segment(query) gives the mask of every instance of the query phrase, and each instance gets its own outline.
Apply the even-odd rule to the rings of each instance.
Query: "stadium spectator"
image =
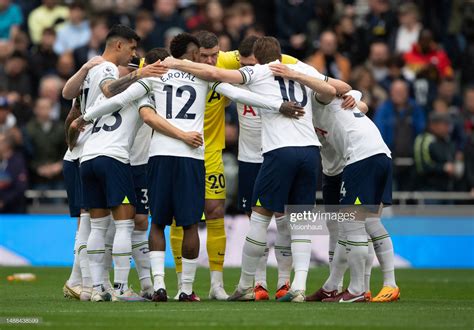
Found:
[[[89,42],[85,45],[74,50],[73,54],[74,58],[74,62],[76,67],[76,71],[80,69],[88,60],[95,56],[102,55],[105,45],[105,40],[108,33],[109,29],[106,18],[98,16],[91,20],[91,36]]]
[[[49,113],[52,120],[59,120],[60,118],[64,119],[69,109],[66,104],[61,104],[61,92],[63,85],[63,81],[59,77],[54,75],[44,76],[40,82],[39,91],[39,97],[49,99],[51,103],[51,110]]]
[[[316,5],[316,1],[312,0],[304,1],[276,0],[276,16],[275,20],[276,26],[276,35],[280,42],[282,47],[282,52],[300,58],[306,58],[308,45],[307,46],[306,34],[309,22],[314,19],[316,15],[315,11]]]
[[[68,79],[76,72],[73,54],[69,52],[66,52],[61,55],[57,61],[56,70],[58,76],[65,81]]]
[[[377,83],[379,83],[386,79],[389,73],[389,70],[387,65],[389,60],[389,49],[387,44],[383,42],[376,42],[371,44],[369,57],[364,65],[371,71],[374,78]]]
[[[28,25],[30,37],[34,45],[40,42],[43,30],[51,27],[56,28],[68,18],[69,14],[69,9],[65,6],[59,5],[57,0],[43,0],[42,5],[33,10],[30,14],[28,18]]]
[[[15,146],[18,146],[22,144],[22,137],[21,132],[17,126],[17,121],[15,117],[11,112],[11,109],[7,98],[3,96],[0,96],[0,134],[4,134],[8,136],[13,139]]]
[[[392,83],[390,91],[390,99],[386,101],[377,109],[374,117],[374,121],[378,128],[385,142],[392,152],[392,155],[395,162],[394,172],[395,182],[399,190],[406,191],[412,189],[412,163],[410,160],[413,155],[413,146],[415,138],[418,134],[422,133],[425,127],[425,118],[423,110],[413,100],[409,98],[409,88],[407,83],[402,80],[398,80]]]
[[[328,76],[343,80],[344,81],[349,81],[351,72],[351,64],[349,60],[338,52],[336,34],[331,31],[326,31],[321,34],[320,41],[320,49],[309,58],[307,63],[311,65],[320,72]]]
[[[0,72],[0,85],[3,85],[1,89],[7,90],[7,97],[12,106],[13,112],[19,123],[21,125],[29,119],[30,113],[26,110],[31,104],[33,90],[31,77],[29,73],[27,59],[25,55],[17,51],[15,51],[6,61],[4,68],[4,72]]]
[[[381,42],[387,44],[397,25],[397,20],[396,16],[390,7],[390,2],[387,0],[369,0],[369,11],[362,21],[362,26],[357,30],[358,40],[361,45],[362,54],[362,58],[366,58],[368,54],[366,53],[372,43],[376,42]]]
[[[446,115],[450,117],[450,126],[449,131],[450,139],[455,145],[456,149],[456,153],[457,159],[462,159],[462,152],[465,146],[466,138],[464,129],[462,119],[457,109],[450,108],[448,103],[442,98],[437,98],[433,103],[433,108],[432,112]]]
[[[420,32],[421,32],[422,26],[419,20],[419,14],[418,9],[416,5],[412,3],[405,3],[400,6],[398,14],[399,23],[400,23],[394,34],[394,38],[392,48],[397,54],[403,54],[410,51],[412,47],[418,40]]]
[[[457,38],[465,41],[465,46],[460,57],[460,64],[459,66],[461,74],[461,82],[465,85],[470,84],[474,84],[474,3],[466,3],[464,10],[464,17],[461,28],[462,34],[456,35]]]
[[[344,56],[350,59],[352,66],[361,62],[360,57],[361,57],[360,53],[361,51],[360,47],[360,43],[358,42],[353,18],[350,16],[345,15],[340,18],[335,25],[334,30],[337,36],[338,48],[339,52]]]
[[[91,31],[89,21],[85,17],[85,8],[83,4],[76,2],[69,6],[69,21],[65,23],[62,27],[58,29],[57,36],[54,46],[54,50],[57,54],[61,55],[66,52],[69,52],[88,43],[91,35]]]
[[[39,82],[42,76],[49,74],[53,74],[56,69],[56,64],[58,60],[58,55],[54,52],[53,47],[56,38],[56,34],[54,28],[47,28],[43,30],[41,39],[39,44],[33,47],[31,52],[30,63],[30,69],[34,78],[34,82]],[[36,83],[35,89],[37,90],[38,86]]]
[[[434,40],[432,32],[430,30],[424,29],[420,33],[418,42],[413,45],[411,51],[404,54],[404,58],[408,67],[415,73],[417,73],[428,65],[434,65],[438,71],[440,77],[453,77],[453,71],[450,60],[447,55]]]
[[[19,6],[10,0],[0,0],[0,40],[5,39],[13,39],[20,30],[20,28],[23,23],[23,15]]]
[[[153,48],[153,44],[151,42],[151,34],[155,26],[155,22],[152,13],[146,10],[142,10],[137,13],[135,20],[135,30],[138,35],[141,39],[139,45],[143,50],[147,51]]]
[[[186,30],[185,22],[183,17],[179,15],[178,10],[178,4],[177,0],[155,0],[154,5],[154,12],[155,26],[151,34],[150,39],[151,44],[155,47],[163,47],[165,44],[165,38],[164,36],[167,30],[171,28],[179,28],[183,30]]]
[[[410,92],[412,89],[412,82],[413,78],[410,74],[405,68],[405,62],[400,54],[392,57],[387,61],[388,75],[380,82],[380,86],[381,86],[388,92],[392,83],[396,80],[403,80],[408,83],[410,87]]]
[[[231,40],[231,47],[234,49],[238,48],[238,46],[242,37],[243,29],[243,22],[239,10],[235,5],[225,10],[224,21],[225,31],[229,36]]]
[[[31,174],[31,181],[35,189],[59,189],[63,188],[62,171],[62,159],[66,149],[63,123],[52,119],[52,109],[53,105],[50,99],[42,97],[36,101],[34,109],[34,117],[30,120],[26,126],[25,135],[25,140],[27,143],[30,159],[29,163]]]
[[[23,155],[19,152],[15,150],[15,144],[14,139],[11,135],[0,133],[0,213],[26,213],[26,199],[24,195],[28,185],[27,174],[27,169]]]
[[[438,85],[437,92],[437,97],[444,100],[447,104],[451,112],[459,113],[462,105],[462,102],[458,93],[457,92],[457,88],[456,83],[453,79],[447,78],[441,80]]]
[[[464,105],[463,109],[464,121],[465,132],[467,136],[466,144],[464,152],[465,166],[465,170],[467,187],[471,192],[474,198],[474,87],[470,86],[466,90],[464,94]]]
[[[456,174],[456,169],[454,164],[455,156],[455,146],[449,137],[450,118],[448,114],[436,113],[434,112],[429,115],[429,122],[427,131],[419,135],[415,140],[414,153],[417,175],[418,173],[418,189],[428,191],[452,191],[454,186],[454,178]],[[439,201],[428,201],[432,203],[439,203]]]
[[[363,95],[364,102],[368,105],[369,109],[369,116],[372,116],[374,111],[379,107],[379,105],[387,99],[387,92],[378,84],[376,82],[370,70],[363,66],[359,66],[354,69],[351,79],[354,89],[361,91]]]

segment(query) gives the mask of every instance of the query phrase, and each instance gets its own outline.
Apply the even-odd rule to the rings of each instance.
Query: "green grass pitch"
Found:
[[[182,303],[176,302],[158,303],[94,303],[69,300],[62,297],[62,286],[70,271],[68,268],[14,268],[2,267],[0,271],[0,329],[26,328],[71,329],[145,329],[149,328],[164,329],[173,328],[204,329],[264,329],[268,328],[291,329],[309,328],[314,329],[322,328],[339,329],[346,328],[373,329],[403,328],[474,329],[474,270],[427,270],[403,269],[397,271],[397,279],[401,289],[401,301],[388,304],[364,304],[278,303],[274,301],[262,302],[219,302],[206,300],[209,284],[209,275],[207,269],[199,269],[195,286],[196,292],[204,300],[199,303]],[[328,272],[327,268],[315,268],[309,273],[307,293],[311,293],[321,285]],[[7,275],[16,272],[34,272],[38,278],[36,282],[9,283],[6,279]],[[19,326],[5,323],[5,317],[38,317],[42,320],[40,325]],[[239,269],[225,269],[226,290],[230,293],[238,280]],[[167,282],[169,295],[175,295],[176,282],[173,269],[167,269]],[[381,283],[380,269],[374,269],[372,279],[372,293],[378,293]],[[276,269],[268,269],[268,276],[271,293],[275,291]],[[133,288],[140,288],[134,269],[130,276]]]

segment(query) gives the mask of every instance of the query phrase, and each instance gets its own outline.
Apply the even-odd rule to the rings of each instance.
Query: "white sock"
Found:
[[[89,213],[81,213],[80,218],[80,223],[77,237],[78,247],[77,253],[81,270],[82,280],[82,286],[85,288],[92,288],[92,281],[91,274],[89,266],[89,261],[87,251],[87,244],[90,233],[91,232],[90,215]]]
[[[99,218],[91,218],[90,223],[91,231],[87,243],[87,251],[89,262],[89,266],[93,284],[94,287],[102,286],[104,282],[104,264],[105,242],[105,237],[108,226],[110,220],[110,216]]]
[[[375,254],[372,241],[369,236],[368,241],[368,252],[366,261],[365,266],[365,292],[369,292],[370,290],[370,286],[371,272],[375,255]]]
[[[104,287],[106,290],[112,287],[110,280],[110,273],[112,269],[112,251],[115,234],[115,222],[112,215],[106,232],[105,241],[104,267]]]
[[[348,289],[349,292],[354,295],[358,295],[364,293],[365,285],[364,281],[365,273],[365,267],[368,251],[368,243],[367,234],[365,230],[365,221],[347,221],[342,223],[347,239],[346,243],[347,259],[350,271],[350,283]]]
[[[267,236],[267,231],[271,218],[271,217],[262,215],[256,212],[252,212],[250,220],[250,226],[243,249],[242,256],[242,260],[241,275],[239,283],[239,289],[246,289],[253,287],[257,266],[261,257],[264,255],[267,242],[266,240]]]
[[[305,235],[292,235],[291,242],[291,248],[293,260],[293,266],[295,274],[291,287],[292,290],[301,290],[306,291],[306,286],[307,274],[308,274],[311,255],[311,250],[312,244],[311,236]]]
[[[115,221],[115,226],[116,230],[113,244],[112,255],[114,263],[114,288],[118,294],[128,289],[128,278],[130,270],[130,260],[132,253],[131,242],[131,238],[134,227],[134,219],[123,220]]]
[[[164,278],[165,274],[165,251],[150,251],[149,254],[150,263],[154,281],[153,287],[155,292],[161,288],[166,289]]]
[[[280,216],[282,217],[275,218],[277,227],[277,232],[275,244],[275,255],[277,262],[278,272],[278,276],[277,289],[282,287],[285,283],[290,281],[292,266],[293,261],[291,247],[291,235],[286,218],[286,216]]]
[[[182,282],[182,272],[178,272],[176,273],[177,277],[177,286],[178,292],[181,292]]]
[[[193,290],[193,284],[194,282],[197,265],[197,258],[193,259],[187,259],[183,257],[182,260],[182,284],[181,291],[189,295],[192,294]]]
[[[212,271],[210,272],[211,280],[211,285],[214,287],[223,287],[223,272],[219,271]]]
[[[80,262],[78,254],[79,247],[78,234],[78,230],[77,230],[75,235],[74,254],[74,260],[73,265],[69,279],[67,281],[68,285],[72,287],[83,284],[82,283],[81,270],[80,266]]]
[[[394,263],[394,255],[393,244],[391,239],[388,233],[382,223],[380,218],[367,218],[366,223],[366,228],[367,232],[372,239],[374,249],[382,271],[384,280],[384,286],[397,287],[395,278]]]
[[[329,259],[329,267],[331,271],[331,266],[334,256],[334,251],[335,251],[338,238],[338,225],[337,221],[331,220],[327,220],[326,223],[328,229],[329,235],[329,253],[328,251]]]
[[[343,282],[343,278],[346,271],[348,267],[347,261],[346,242],[346,237],[342,234],[342,227],[338,234],[338,240],[337,244],[335,248],[333,259],[331,266],[330,274],[323,286],[323,290],[329,291],[338,290],[338,292],[342,291]]]
[[[260,285],[266,289],[267,289],[266,272],[267,268],[267,264],[269,251],[268,245],[267,243],[267,247],[265,249],[264,255],[261,257],[258,263],[255,275],[255,286]]]
[[[145,231],[134,230],[132,233],[132,256],[135,262],[136,267],[140,283],[141,288],[144,292],[153,286],[151,279],[150,272],[150,262],[148,240],[147,233],[146,229]]]

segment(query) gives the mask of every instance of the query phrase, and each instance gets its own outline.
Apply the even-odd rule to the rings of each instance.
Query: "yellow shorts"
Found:
[[[206,181],[206,188],[205,199],[226,199],[226,188],[224,172],[224,166],[222,156],[222,150],[216,150],[216,151],[205,152],[205,159]]]

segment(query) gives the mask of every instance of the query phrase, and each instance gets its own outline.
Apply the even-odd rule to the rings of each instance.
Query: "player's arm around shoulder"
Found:
[[[336,90],[334,87],[327,83],[328,78],[324,76],[324,80],[319,79],[314,76],[311,76],[303,72],[293,69],[286,65],[277,63],[279,64],[269,64],[270,69],[275,76],[280,76],[287,79],[296,81],[312,89],[317,95],[317,100],[322,103],[329,104],[336,96]]]
[[[239,70],[229,70],[215,67],[207,64],[191,62],[191,61],[176,59],[177,58],[168,57],[163,61],[163,65],[169,68],[187,72],[192,74],[197,77],[204,80],[211,81],[218,81],[231,83],[236,84],[241,84],[245,82],[243,75]]]
[[[81,87],[90,69],[91,69],[97,65],[103,63],[105,60],[100,56],[95,56],[83,65],[72,77],[68,79],[64,86],[62,91],[62,95],[65,99],[70,100],[74,99],[75,97],[79,96]]]

